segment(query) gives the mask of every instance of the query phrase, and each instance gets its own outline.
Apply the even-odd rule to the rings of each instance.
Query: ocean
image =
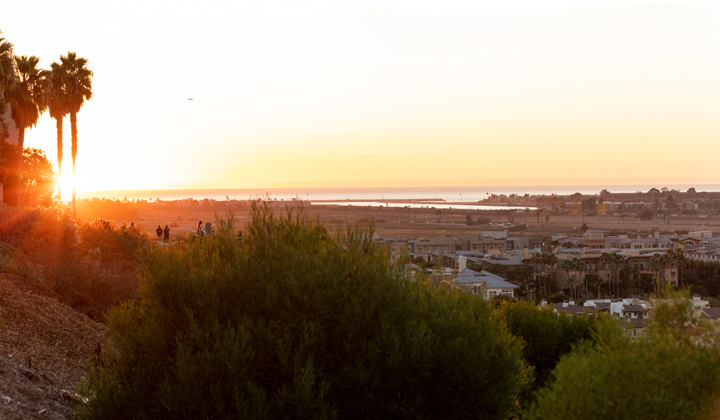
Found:
[[[275,200],[301,200],[313,202],[364,201],[418,201],[427,200],[435,202],[461,203],[470,205],[486,198],[492,194],[568,195],[577,192],[584,194],[598,194],[603,189],[616,193],[646,191],[654,187],[662,189],[663,185],[564,185],[562,186],[489,186],[467,187],[407,187],[385,188],[278,188],[256,189],[172,189],[80,192],[79,196],[83,198],[97,197],[111,199],[143,199],[151,201],[158,199],[165,201],[191,198],[195,199],[236,200],[244,200],[260,198]],[[689,187],[695,187],[697,191],[720,191],[720,184],[711,185],[667,185],[668,188],[685,192]]]

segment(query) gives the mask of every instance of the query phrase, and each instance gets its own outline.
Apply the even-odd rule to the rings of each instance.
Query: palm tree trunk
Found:
[[[62,117],[58,117],[60,118],[56,118],[57,142],[57,148],[58,170],[58,177],[60,178],[62,174],[63,149],[63,124]],[[61,192],[61,187],[59,184],[58,189],[58,200],[61,200],[62,195]]]
[[[76,166],[77,144],[77,116],[75,112],[70,112],[71,134],[71,151],[73,171],[73,177],[76,173]],[[74,207],[76,201],[76,188],[73,184],[72,202]]]
[[[16,167],[15,187],[15,191],[17,196],[16,201],[18,207],[22,206],[22,173],[23,159],[24,141],[25,127],[18,127],[18,153]]]

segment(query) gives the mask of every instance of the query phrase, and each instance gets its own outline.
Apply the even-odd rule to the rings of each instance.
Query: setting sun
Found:
[[[72,200],[72,194],[73,188],[77,188],[76,182],[77,176],[73,175],[72,172],[64,172],[62,176],[58,178],[58,182],[57,187],[55,192],[57,197],[61,192],[62,196],[60,197],[61,201],[68,201]]]

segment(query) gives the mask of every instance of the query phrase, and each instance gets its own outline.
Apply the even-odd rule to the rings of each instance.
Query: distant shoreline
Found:
[[[390,187],[384,188],[372,187],[326,188],[264,188],[242,189],[235,188],[221,189],[163,189],[141,190],[115,190],[79,192],[80,198],[103,198],[155,200],[159,198],[164,201],[178,200],[190,198],[196,199],[235,200],[245,200],[259,198],[267,198],[281,200],[299,200],[316,202],[327,201],[372,201],[417,202],[431,200],[443,200],[448,203],[470,204],[479,202],[493,195],[553,195],[569,195],[578,192],[584,195],[598,195],[604,188],[612,193],[627,193],[646,192],[652,188],[662,189],[665,185],[565,185],[563,186],[488,186],[466,187]],[[666,185],[683,193],[690,187],[694,187],[698,192],[720,192],[720,184]]]

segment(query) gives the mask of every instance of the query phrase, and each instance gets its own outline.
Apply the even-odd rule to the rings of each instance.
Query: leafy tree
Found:
[[[582,203],[583,211],[591,215],[593,215],[597,214],[597,209],[598,205],[597,200],[595,197],[590,197],[588,198],[583,200]]]
[[[668,209],[673,209],[676,207],[675,200],[672,194],[668,194],[666,198],[666,205]]]
[[[44,152],[39,149],[29,148],[25,148],[23,152],[23,157],[22,172],[19,181],[19,188],[24,205],[29,206],[41,205],[48,206],[52,203],[52,197],[56,183],[56,178],[52,167],[52,163],[47,159]],[[17,147],[4,142],[0,142],[0,166],[5,167],[13,163],[17,154]],[[7,177],[0,177],[0,182],[4,181]]]
[[[585,277],[586,288],[594,292],[596,298],[599,298],[601,294],[600,289],[602,283],[602,279],[598,273],[592,272],[593,273],[588,273]],[[587,295],[586,298],[587,301]],[[587,294],[587,289],[586,292]]]
[[[588,318],[584,316],[570,316],[564,313],[559,314],[549,309],[539,309],[531,303],[526,301],[520,301],[503,304],[498,311],[501,317],[513,335],[522,338],[524,343],[523,354],[529,365],[535,368],[535,378],[534,389],[544,385],[561,356],[570,352],[573,345],[583,340],[588,340],[592,339],[595,318]]]
[[[557,294],[553,295],[548,298],[548,303],[561,303],[565,301],[570,299],[570,297],[566,295],[562,294]]]
[[[520,344],[494,318],[490,305],[475,296],[448,292],[405,280],[402,267],[390,265],[383,252],[375,247],[370,228],[350,227],[344,236],[333,239],[326,228],[296,213],[276,218],[264,205],[255,205],[241,245],[237,241],[231,221],[221,221],[219,231],[211,237],[189,239],[181,248],[149,252],[144,267],[146,284],[140,303],[114,311],[108,318],[119,352],[91,382],[93,397],[80,415],[86,418],[368,418],[471,418],[506,419],[515,408],[518,395],[528,378]]]
[[[682,277],[683,284],[687,287],[689,286],[692,293],[720,297],[720,263],[713,261],[703,261],[691,259],[687,259],[683,264]]]
[[[53,169],[52,164],[47,158],[42,150],[31,148],[26,148],[23,153],[23,171],[21,179],[22,193],[22,202],[26,205],[31,206],[40,204],[47,206],[52,205],[52,196],[57,182]]]
[[[641,220],[652,220],[654,213],[652,210],[648,209],[644,210],[643,210],[639,213],[638,218]]]
[[[715,348],[698,344],[688,334],[695,330],[685,328],[691,320],[692,306],[688,300],[674,299],[659,303],[655,309],[656,319],[645,336],[633,341],[621,334],[620,327],[611,323],[598,324],[598,340],[595,346],[586,341],[560,361],[553,372],[554,380],[549,386],[540,390],[537,395],[537,401],[523,417],[529,419],[552,419],[556,418],[579,419],[632,419],[647,418],[682,419],[715,418],[718,407],[713,397],[720,382],[720,356]]]

